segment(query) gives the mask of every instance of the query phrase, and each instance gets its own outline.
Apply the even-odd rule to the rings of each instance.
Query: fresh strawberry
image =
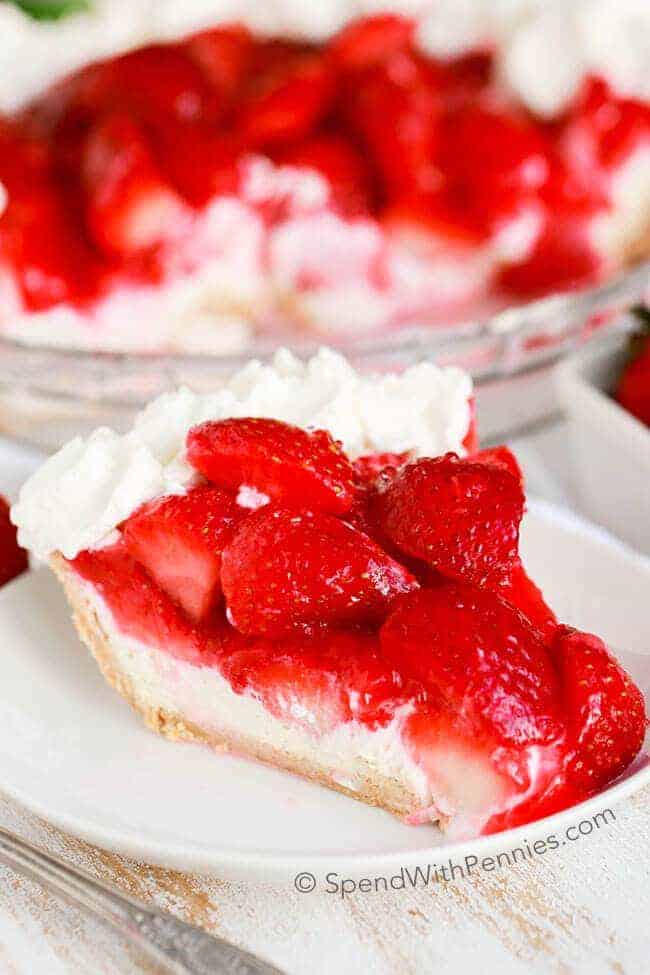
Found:
[[[88,200],[86,216],[89,231],[97,244],[109,254],[127,256],[141,252],[162,242],[176,227],[184,211],[184,206],[179,196],[163,179],[154,161],[143,132],[131,116],[122,112],[115,112],[101,119],[89,134],[85,148],[83,164],[83,177]]]
[[[306,625],[336,625],[366,622],[384,617],[395,596],[417,588],[417,582],[403,566],[393,560],[367,536],[330,515],[274,506],[265,506],[246,518],[223,553],[222,564],[222,583],[230,620],[237,629],[246,634],[278,634]]]
[[[378,490],[373,505],[373,513],[381,530],[403,553],[423,560],[442,574],[479,583],[498,581],[506,575],[517,555],[520,523],[524,508],[524,496],[519,482],[510,472],[496,466],[459,459],[454,453],[438,458],[420,460],[403,468],[384,490]]]
[[[390,200],[419,192],[428,192],[438,184],[439,176],[433,160],[437,143],[437,121],[440,113],[439,94],[424,64],[413,55],[398,53],[386,64],[369,69],[358,78],[350,80],[349,89],[344,92],[342,111],[351,130],[366,146],[383,182],[386,197]]]
[[[123,106],[148,121],[154,121],[161,116],[169,115],[184,121],[215,121],[222,112],[222,101],[193,60],[179,46],[167,45],[163,46],[153,45],[132,51],[107,63],[105,67],[106,106]]]
[[[335,92],[334,76],[325,59],[317,53],[299,50],[279,56],[264,50],[263,46],[256,51],[261,64],[253,62],[249,82],[244,91],[235,116],[237,132],[248,147],[256,149],[290,143],[306,137],[324,116],[331,105]]]
[[[470,458],[473,462],[483,463],[499,467],[510,472],[523,486],[524,480],[523,473],[517,459],[510,449],[504,445],[500,445],[492,448],[486,448],[472,454]]]
[[[586,80],[576,109],[575,116],[570,125],[583,127],[594,144],[596,161],[604,167],[620,165],[633,150],[650,137],[650,108],[646,102],[617,96],[602,79],[593,77]]]
[[[35,183],[29,190],[11,193],[5,212],[0,216],[0,251],[12,268],[24,302],[31,311],[39,311],[64,302],[83,303],[92,299],[101,291],[105,270],[85,238],[82,226],[77,225],[77,215],[67,199],[52,182]]]
[[[650,426],[650,334],[635,340],[635,350],[632,360],[625,366],[616,391],[616,398],[621,405],[643,423]]]
[[[218,92],[230,100],[246,77],[253,55],[254,41],[250,32],[243,25],[233,25],[205,31],[193,36],[185,44],[185,50],[196,64],[200,67],[204,75]]]
[[[194,207],[203,207],[213,196],[235,194],[239,184],[239,163],[242,152],[240,145],[229,133],[216,131],[210,126],[184,123],[166,119],[149,129],[159,168],[177,191]]]
[[[18,545],[17,538],[17,530],[10,520],[10,508],[4,497],[0,496],[0,586],[4,585],[23,572],[28,568],[28,561],[27,552]]]
[[[198,487],[185,495],[167,497],[147,503],[130,516],[123,526],[123,536],[128,551],[147,571],[165,593],[177,602],[193,621],[204,620],[214,608],[221,594],[220,572],[222,552],[230,540],[242,513],[234,500],[223,491],[212,487]]]
[[[4,259],[12,268],[23,299],[29,310],[38,311],[61,302],[75,301],[80,302],[93,297],[101,287],[103,269],[85,238],[74,207],[75,199],[70,199],[55,177],[47,144],[41,139],[29,138],[14,124],[0,121],[0,183],[7,192],[6,206],[0,214],[0,251]]]
[[[490,235],[501,221],[517,211],[522,202],[535,197],[547,181],[550,167],[548,146],[539,132],[533,125],[505,113],[488,110],[475,105],[465,107],[448,115],[443,124],[436,161],[444,177],[443,192],[451,207],[478,231]]]
[[[405,451],[401,453],[392,453],[388,452],[365,455],[356,459],[353,465],[356,476],[360,484],[364,486],[372,486],[380,475],[385,473],[391,476],[406,464],[409,458],[409,452]]]
[[[539,634],[515,609],[492,592],[460,582],[450,582],[400,598],[380,632],[382,655],[401,672],[420,680],[435,696],[439,695],[455,714],[458,727],[470,735],[486,735],[503,744],[522,745],[553,740],[561,736],[562,726],[557,709],[557,680],[550,656]]]
[[[551,290],[569,290],[596,280],[602,267],[602,261],[589,238],[584,221],[551,213],[541,234],[532,251],[522,262],[509,265],[502,270],[498,278],[500,288],[520,297],[533,297],[547,293]]]
[[[280,163],[300,167],[308,167],[317,171],[325,178],[330,187],[333,201],[345,215],[354,215],[366,212],[370,209],[373,195],[370,174],[362,156],[354,147],[350,141],[341,136],[333,135],[318,135],[287,148],[274,155],[274,159]]]
[[[329,53],[343,70],[355,70],[365,68],[383,62],[400,50],[408,50],[414,31],[414,23],[406,18],[392,14],[381,14],[355,21],[347,26],[330,42]]]
[[[355,497],[354,469],[338,444],[323,430],[308,432],[276,420],[260,418],[235,418],[221,421],[209,421],[190,429],[187,438],[187,459],[192,466],[215,484],[236,491],[244,484],[274,500],[302,507],[342,514],[349,510]]]
[[[506,579],[501,583],[497,590],[500,596],[516,607],[539,632],[547,642],[553,640],[557,631],[558,623],[557,618],[545,601],[542,592],[528,576],[520,559],[516,559],[511,568]]]
[[[642,746],[647,724],[643,695],[599,638],[564,626],[559,628],[553,650],[560,675],[567,716],[569,739],[567,745],[570,750],[567,771],[569,781],[590,791],[598,789],[621,773],[631,762]]]

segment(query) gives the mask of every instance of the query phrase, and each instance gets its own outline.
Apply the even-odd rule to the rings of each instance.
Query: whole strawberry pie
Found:
[[[627,769],[643,745],[647,718],[642,694],[599,638],[561,624],[528,574],[519,556],[519,530],[525,504],[521,470],[507,447],[478,451],[474,429],[471,383],[461,371],[420,364],[399,375],[359,376],[342,357],[324,350],[306,364],[281,351],[270,366],[253,362],[213,396],[180,390],[153,402],[124,437],[105,429],[68,444],[26,483],[12,512],[22,542],[48,561],[65,588],[80,634],[109,680],[154,729],[168,736],[224,746],[329,786],[415,823],[436,822],[459,836],[492,832],[555,812],[597,792]]]
[[[239,352],[258,336],[354,339],[410,326],[465,321],[520,301],[597,282],[648,253],[650,221],[650,108],[646,8],[595,0],[576,11],[573,5],[463,3],[462,17],[452,2],[392,5],[360,19],[354,2],[186,4],[96,0],[53,24],[31,19],[14,4],[0,3],[0,332],[22,342],[97,349]]]

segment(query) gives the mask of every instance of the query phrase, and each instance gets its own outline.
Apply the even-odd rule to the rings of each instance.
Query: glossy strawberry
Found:
[[[576,109],[576,116],[572,126],[583,128],[593,143],[597,162],[604,167],[621,165],[630,153],[650,137],[650,106],[642,101],[617,96],[602,79],[591,77],[585,82]]]
[[[506,266],[498,277],[498,286],[518,296],[531,297],[545,294],[552,290],[569,290],[586,284],[597,279],[602,267],[602,260],[594,248],[588,234],[588,230],[583,221],[572,216],[565,218],[556,213],[549,216],[544,229],[530,254],[523,261]]]
[[[505,580],[503,580],[496,590],[500,596],[518,609],[523,615],[539,632],[547,642],[554,640],[558,625],[557,617],[545,601],[542,592],[527,574],[521,561],[518,557],[514,562]]]
[[[229,133],[217,131],[211,126],[194,124],[190,125],[173,119],[166,119],[149,128],[149,134],[157,163],[166,180],[193,206],[202,208],[215,196],[236,194],[239,184],[239,165],[242,154],[242,146]]]
[[[0,496],[0,586],[4,585],[23,572],[28,568],[28,561],[27,552],[18,545],[17,538],[17,530],[10,520],[9,505],[4,497]]]
[[[132,51],[106,63],[104,70],[105,100],[107,106],[122,106],[148,121],[154,121],[162,115],[169,115],[184,121],[210,120],[215,121],[221,113],[222,101],[199,68],[181,47],[174,45],[153,45]]]
[[[366,212],[370,209],[373,197],[373,191],[371,175],[361,153],[356,149],[350,141],[340,136],[330,135],[318,135],[278,152],[274,157],[277,162],[303,168],[307,167],[315,170],[323,176],[330,186],[333,201],[344,215],[355,215]]]
[[[548,179],[550,170],[549,150],[539,130],[527,122],[506,113],[488,110],[474,104],[449,114],[444,121],[436,160],[443,177],[442,192],[452,211],[456,211],[459,219],[483,234],[491,234],[501,221],[516,211],[523,203],[534,198],[541,191]]]
[[[123,526],[123,535],[127,551],[143,566],[164,592],[177,602],[191,619],[199,621],[207,617],[218,602],[221,592],[220,572],[223,549],[229,542],[242,515],[233,498],[221,490],[211,487],[199,487],[182,496],[170,496],[147,503],[130,516]]]
[[[600,788],[621,773],[635,757],[643,743],[647,723],[643,695],[599,638],[567,627],[560,627],[553,648],[561,680],[569,730],[567,774],[571,782],[590,791]]]
[[[353,464],[355,473],[360,484],[366,486],[374,484],[378,476],[385,473],[391,477],[409,461],[409,451],[398,453],[385,452],[365,455],[357,458]]]
[[[403,468],[385,489],[378,491],[373,506],[373,513],[381,530],[405,554],[421,559],[443,574],[479,583],[502,579],[517,556],[519,527],[524,507],[524,496],[519,482],[510,472],[496,466],[459,458],[452,453],[439,458],[420,460]]]
[[[650,336],[645,336],[638,339],[635,343],[635,352],[631,361],[626,365],[620,378],[616,392],[616,398],[622,406],[643,423],[650,426]]]
[[[557,680],[550,656],[539,634],[515,609],[492,592],[460,582],[449,582],[432,589],[425,589],[401,598],[380,631],[382,653],[399,671],[417,678],[454,712],[458,728],[469,735],[486,735],[503,744],[521,745],[552,740],[562,735],[562,727],[557,708],[558,692]]]
[[[398,52],[387,64],[368,69],[361,77],[350,81],[348,90],[344,92],[342,110],[352,132],[365,143],[383,183],[385,197],[390,200],[419,192],[428,192],[438,184],[439,176],[434,159],[437,142],[437,122],[440,112],[439,93],[426,66],[413,55]]]
[[[334,80],[331,70],[322,55],[308,51],[285,51],[278,57],[259,48],[255,55],[260,59],[253,62],[249,80],[235,114],[236,129],[244,143],[251,148],[260,148],[286,144],[306,137],[324,116],[331,104],[335,90]]]
[[[84,151],[83,177],[87,198],[86,218],[89,231],[97,244],[110,255],[126,256],[140,253],[164,241],[177,227],[184,213],[183,203],[171,186],[164,180],[156,165],[142,130],[131,116],[125,113],[115,112],[102,119],[89,134]]]
[[[394,14],[381,14],[356,21],[348,25],[334,38],[329,47],[330,56],[334,58],[338,65],[345,70],[357,70],[383,62],[399,51],[408,49],[413,35],[414,25],[412,21]]]
[[[224,672],[235,692],[251,694],[261,700],[266,708],[286,723],[298,724],[311,734],[331,730],[339,724],[353,719],[373,727],[385,724],[393,715],[395,708],[407,702],[409,689],[380,657],[378,639],[375,634],[363,629],[351,629],[347,631],[321,631],[283,635],[270,640],[247,638],[248,645],[239,650],[234,642],[233,651],[224,662]]]
[[[233,96],[246,77],[253,57],[255,43],[251,34],[243,25],[234,25],[208,30],[193,36],[185,43],[185,50],[190,57],[200,68],[204,75],[218,92],[229,99]]]
[[[523,486],[524,480],[523,473],[516,457],[509,448],[503,445],[501,445],[491,448],[486,448],[472,454],[470,458],[473,462],[483,463],[499,467],[510,472]]]
[[[367,536],[330,515],[274,506],[263,507],[246,518],[225,550],[222,559],[222,583],[230,621],[241,632],[261,635],[283,633],[304,625],[316,624],[341,625],[380,619],[386,614],[394,597],[417,587],[417,583],[407,570],[392,559]]]
[[[350,508],[355,496],[353,467],[340,447],[325,430],[308,432],[276,420],[260,418],[235,418],[222,421],[209,421],[190,429],[187,438],[187,458],[190,464],[213,483],[236,492],[243,485],[254,488],[274,500],[306,508],[312,508],[341,515]]]

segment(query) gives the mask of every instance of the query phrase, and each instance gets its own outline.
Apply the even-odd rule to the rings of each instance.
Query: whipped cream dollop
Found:
[[[266,0],[190,0],[92,0],[88,8],[55,22],[33,20],[12,3],[0,3],[0,111],[11,112],[21,107],[54,82],[84,65],[149,43],[169,41],[218,24],[242,22],[261,35],[279,35],[315,41],[325,40],[352,19],[388,9],[413,18],[418,24],[417,38],[424,51],[445,59],[487,45],[493,47],[505,84],[536,113],[550,116],[560,111],[574,95],[584,75],[591,72],[606,78],[619,92],[650,100],[650,4],[645,0],[435,0]]]
[[[19,529],[20,544],[42,559],[57,550],[70,559],[83,549],[100,546],[110,539],[113,530],[143,502],[161,495],[184,492],[198,477],[185,459],[186,432],[195,424],[211,419],[248,416],[276,418],[301,427],[327,429],[352,458],[368,453],[412,451],[413,456],[435,456],[451,450],[464,455],[463,441],[470,427],[472,386],[470,377],[458,368],[439,368],[429,363],[419,363],[398,374],[361,374],[340,354],[324,348],[306,363],[287,350],[279,350],[269,365],[254,359],[214,393],[197,394],[186,388],[160,396],[138,415],[131,431],[123,435],[102,427],[86,438],[76,437],[51,458],[25,483],[10,516]]]

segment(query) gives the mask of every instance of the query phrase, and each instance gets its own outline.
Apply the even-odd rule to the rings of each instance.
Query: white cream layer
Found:
[[[418,23],[418,40],[423,50],[440,57],[450,57],[480,46],[493,45],[505,86],[534,111],[543,115],[555,115],[572,99],[586,73],[595,73],[608,79],[616,89],[650,101],[650,4],[642,0],[420,0],[221,0],[91,0],[90,9],[52,23],[32,20],[12,3],[0,3],[0,111],[11,112],[21,107],[55,81],[89,63],[151,42],[172,40],[219,23],[245,22],[257,33],[324,41],[353,18],[388,9],[413,17]]]
[[[324,349],[305,363],[286,350],[279,351],[269,365],[253,360],[214,393],[198,395],[185,388],[157,398],[137,417],[133,429],[123,436],[103,427],[85,439],[77,437],[55,454],[26,482],[12,511],[22,545],[43,559],[55,550],[72,559],[80,550],[102,544],[109,534],[144,501],[165,494],[183,492],[196,476],[184,459],[186,435],[191,426],[206,420],[242,416],[272,417],[303,427],[327,429],[353,458],[366,453],[412,451],[414,456],[435,456],[451,450],[464,455],[462,442],[469,429],[472,386],[469,376],[455,368],[441,369],[429,363],[416,364],[400,374],[361,375],[340,354]]]

